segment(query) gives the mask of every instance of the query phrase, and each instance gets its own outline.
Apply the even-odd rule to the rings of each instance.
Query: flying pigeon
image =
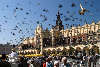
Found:
[[[87,10],[86,9],[82,7],[81,2],[80,5],[81,11],[79,11],[80,15],[84,15],[84,14]]]

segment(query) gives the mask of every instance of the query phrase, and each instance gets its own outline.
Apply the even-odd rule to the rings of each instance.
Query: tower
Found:
[[[52,46],[56,45],[56,43],[58,43],[57,39],[60,38],[61,40],[61,37],[65,36],[63,35],[64,33],[64,27],[62,23],[62,20],[61,19],[59,9],[58,12],[56,16],[57,16],[56,23],[56,24],[51,30],[52,42]]]
[[[62,21],[60,17],[60,13],[59,10],[56,16],[57,16],[57,17],[55,29],[59,31],[64,29],[64,26],[62,25]]]
[[[36,29],[35,32],[35,38],[34,36],[35,40],[36,47],[40,49],[40,54],[42,54],[43,50],[43,38],[42,34],[43,30],[42,25],[39,24]]]

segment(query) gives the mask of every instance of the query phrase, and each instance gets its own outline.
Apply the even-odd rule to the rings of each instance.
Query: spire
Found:
[[[60,13],[58,9],[57,19],[61,20],[60,19]]]
[[[56,25],[57,26],[62,25],[62,21],[60,17],[60,13],[58,9],[58,12],[56,16],[57,16]]]
[[[58,12],[56,16],[57,16],[56,24],[55,28],[57,29],[55,30],[60,30],[64,29],[64,26],[62,25],[62,21],[60,17],[60,13],[58,9]]]

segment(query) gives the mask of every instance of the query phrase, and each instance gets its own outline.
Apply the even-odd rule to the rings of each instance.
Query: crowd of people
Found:
[[[80,57],[66,56],[49,56],[35,57],[30,57],[18,56],[18,55],[15,51],[11,51],[13,52],[7,56],[5,55],[7,54],[2,54],[2,57],[0,59],[0,67],[96,67],[97,62],[99,59],[99,55],[95,54],[97,55],[91,55],[93,56],[90,55],[86,56],[88,55],[82,56],[80,54]],[[100,64],[100,61],[99,62]]]
[[[91,66],[96,67],[97,60],[99,59],[98,55],[92,56],[83,56],[83,59],[75,59],[71,60],[72,58],[71,57],[61,56],[50,56],[36,57],[30,57],[32,58],[26,57],[18,57],[18,59],[15,59],[18,61],[10,62],[8,56],[7,58],[5,54],[2,54],[2,57],[0,59],[0,67],[93,67]],[[92,66],[90,65],[93,64]]]

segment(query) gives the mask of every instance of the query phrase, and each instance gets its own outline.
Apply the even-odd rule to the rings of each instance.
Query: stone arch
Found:
[[[61,51],[60,47],[59,49],[58,47],[57,51]]]
[[[47,51],[48,56],[51,52],[51,50],[49,48]]]
[[[54,48],[52,51],[53,54],[56,54],[56,50]]]

